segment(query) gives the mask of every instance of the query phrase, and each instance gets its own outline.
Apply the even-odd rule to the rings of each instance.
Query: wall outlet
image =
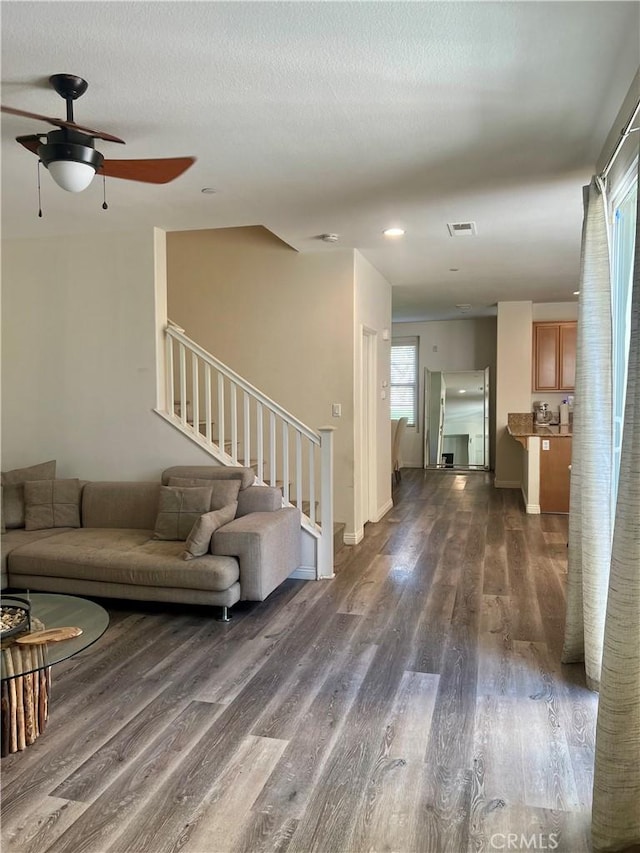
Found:
[[[542,442],[542,450],[547,452],[550,448],[550,441],[547,439],[543,439]]]

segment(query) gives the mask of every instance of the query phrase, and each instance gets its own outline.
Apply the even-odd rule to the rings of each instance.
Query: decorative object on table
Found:
[[[1,630],[0,639],[5,639],[21,632],[31,630],[30,614],[31,606],[28,599],[18,596],[5,595],[0,600],[0,614]]]
[[[82,634],[82,628],[70,626],[68,627],[61,627],[48,629],[25,634],[15,638],[15,642],[20,645],[40,645],[52,642],[57,642],[73,638]]]

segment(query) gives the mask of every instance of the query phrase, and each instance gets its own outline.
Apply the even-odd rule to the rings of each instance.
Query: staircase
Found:
[[[333,577],[334,537],[333,508],[333,427],[312,430],[185,335],[184,330],[169,321],[165,333],[165,404],[155,409],[158,414],[223,465],[250,467],[255,471],[257,483],[280,487],[283,493],[283,504],[299,507],[301,513],[303,564],[297,575],[306,578]]]

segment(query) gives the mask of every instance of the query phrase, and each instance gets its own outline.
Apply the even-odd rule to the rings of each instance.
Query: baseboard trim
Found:
[[[541,514],[541,510],[540,505],[532,504],[526,504],[525,509],[526,507],[526,513],[529,514]]]
[[[352,532],[345,532],[343,538],[345,545],[357,545],[363,540],[364,536],[364,531],[362,528],[358,531]]]
[[[495,488],[516,489],[521,489],[521,481],[509,481],[495,480],[494,483]]]
[[[384,506],[378,510],[376,517],[371,520],[377,523],[383,518],[386,513],[390,511],[394,505],[391,497]]]
[[[294,572],[289,575],[289,578],[307,580],[317,580],[317,575],[315,567],[302,567],[298,567]]]

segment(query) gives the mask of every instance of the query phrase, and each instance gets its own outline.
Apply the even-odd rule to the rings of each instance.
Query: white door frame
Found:
[[[377,447],[377,408],[376,404],[377,374],[377,331],[361,325],[361,374],[360,378],[361,394],[360,433],[361,437],[360,446],[360,492],[361,496],[360,505],[361,521],[363,525],[377,517],[377,476],[378,470]]]

